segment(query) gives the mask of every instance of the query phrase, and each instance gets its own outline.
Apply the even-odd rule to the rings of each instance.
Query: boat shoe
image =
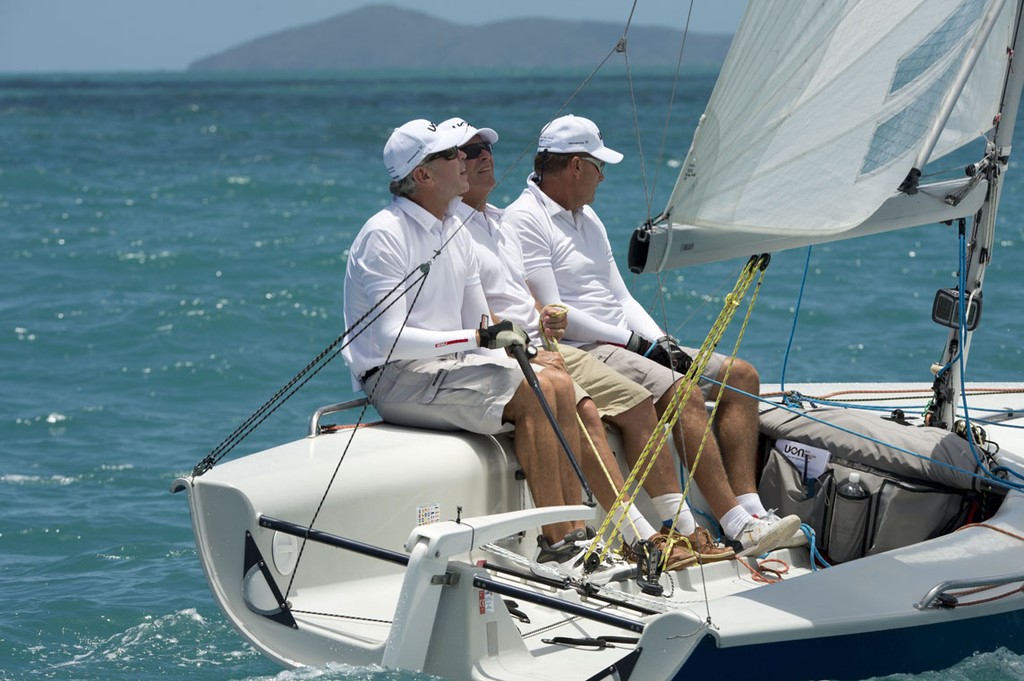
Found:
[[[733,558],[735,554],[734,549],[714,540],[709,531],[705,527],[697,526],[693,533],[686,536],[671,528],[663,526],[658,533],[671,540],[676,544],[685,548],[695,556],[697,561],[704,564]]]
[[[650,543],[662,553],[662,569],[668,571],[680,570],[697,563],[697,556],[683,543],[679,541],[670,541],[670,537],[659,532],[648,539]],[[622,550],[623,559],[630,564],[636,564],[640,555],[640,550],[636,547],[623,543]]]
[[[552,569],[561,575],[575,581],[584,582],[600,586],[608,583],[632,578],[636,573],[635,568],[596,540],[596,532],[588,526],[565,535],[564,543],[553,548],[543,535],[537,537],[539,551],[535,562],[546,568]],[[584,568],[588,557],[588,550],[590,555],[600,558],[601,553],[606,555],[594,569],[589,571]]]

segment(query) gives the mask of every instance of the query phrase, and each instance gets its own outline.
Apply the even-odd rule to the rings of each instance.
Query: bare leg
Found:
[[[604,509],[611,509],[623,484],[623,479],[616,460],[608,442],[602,421],[593,400],[586,398],[577,405],[577,410],[586,431],[593,443],[594,448],[584,439],[579,455],[580,464],[586,478],[598,502]]]
[[[608,511],[612,509],[625,483],[617,460],[608,441],[604,423],[592,399],[586,398],[577,405],[577,409],[584,426],[592,441],[594,446],[584,440],[580,461],[585,475],[599,503]],[[616,522],[621,522],[619,529],[624,535],[624,541],[630,544],[639,539],[649,539],[656,534],[655,528],[632,506],[618,508]],[[631,410],[619,415],[619,420],[628,419]],[[646,404],[653,418],[653,405],[649,400]],[[673,466],[670,456],[665,456],[669,466]]]
[[[716,415],[717,434],[723,462],[731,487],[736,495],[757,492],[756,470],[757,465],[758,422],[759,418],[757,401],[726,389],[719,405]],[[747,362],[736,359],[729,374],[729,385],[756,396],[760,391],[759,377],[755,368]],[[719,389],[717,385],[711,395],[713,400]],[[725,373],[724,368],[722,374],[717,377],[720,381]]]
[[[579,421],[577,419],[577,406],[575,402],[575,389],[571,378],[566,373],[548,368],[543,372],[551,379],[558,378],[557,401],[557,421],[571,451],[582,468],[583,438]],[[563,492],[563,503],[567,505],[578,505],[583,501],[582,487],[578,476],[563,448],[559,444],[554,454]],[[572,522],[573,528],[580,528],[586,525],[581,521]],[[586,475],[589,484],[590,480]]]
[[[504,410],[503,419],[515,424],[514,446],[517,458],[525,473],[536,506],[562,506],[567,498],[581,499],[580,486],[574,475],[570,479],[564,472],[565,467],[571,468],[542,407],[532,389],[524,380]],[[571,382],[565,373],[545,370],[537,375],[538,383],[572,448],[574,438],[578,449],[578,426],[560,413],[566,401],[573,407],[574,395]],[[551,544],[562,540],[565,534],[573,531],[580,523],[561,522],[542,527],[542,533]],[[574,419],[574,408],[570,408],[568,416]]]
[[[716,517],[720,518],[738,504],[726,474],[718,444],[713,435],[709,434],[697,467],[693,470],[693,464],[700,447],[708,421],[706,407],[699,390],[695,390],[686,403],[681,416],[673,427],[673,436],[677,450],[681,455],[685,452],[687,469],[693,471],[693,478]],[[666,392],[656,404],[659,415],[666,409],[679,385],[678,382],[671,390]]]
[[[635,466],[657,425],[658,417],[652,402],[645,401],[622,413],[606,419],[621,431],[626,459],[631,468]],[[669,451],[666,442],[659,451],[650,473],[642,486],[651,498],[667,494],[679,494],[681,491],[675,470],[675,462]]]

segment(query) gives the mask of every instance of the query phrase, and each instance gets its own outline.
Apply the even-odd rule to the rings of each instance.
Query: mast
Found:
[[[1018,0],[1013,43],[1008,56],[1005,83],[998,117],[991,142],[987,145],[985,158],[974,168],[988,179],[988,193],[975,218],[969,234],[965,234],[966,244],[966,266],[962,279],[965,289],[959,297],[965,301],[969,295],[980,297],[986,268],[991,259],[997,213],[1003,182],[1003,173],[1007,170],[1024,77],[1024,68],[1015,68],[1015,56],[1024,46],[1024,0]],[[961,339],[961,328],[950,329],[941,362],[935,367],[939,372],[933,386],[933,402],[926,419],[930,424],[952,430],[955,425],[956,406],[965,384],[961,367],[967,363],[973,330],[966,330]],[[962,220],[960,229],[964,230],[965,226]]]
[[[972,44],[954,80],[953,85],[947,93],[940,108],[939,114],[935,119],[923,145],[907,178],[899,189],[910,194],[916,193],[921,173],[931,156],[938,141],[971,74],[975,67],[994,26],[1005,4],[1005,0],[999,0],[990,6],[980,29],[975,36]]]

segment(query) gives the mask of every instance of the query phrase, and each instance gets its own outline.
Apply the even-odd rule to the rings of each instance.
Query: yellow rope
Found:
[[[655,458],[665,444],[669,433],[677,422],[696,384],[698,377],[702,375],[725,331],[731,323],[736,310],[748,291],[758,269],[761,274],[733,352],[728,362],[727,373],[730,368],[746,329],[765,270],[766,256],[751,258],[741,272],[733,291],[725,297],[723,308],[704,341],[679,387],[663,413],[651,437],[626,480],[622,490],[598,531],[598,538],[619,530],[619,523],[610,529],[612,511],[621,504],[632,504],[653,467]],[[682,495],[682,504],[688,496],[694,471],[698,464],[710,431],[713,417],[724,391],[720,391],[692,466],[688,466],[689,473]],[[672,548],[670,543],[666,559]]]
[[[725,370],[721,380],[721,385],[709,416],[703,437],[696,456],[693,468],[687,477],[686,486],[683,492],[683,497],[676,512],[671,528],[675,530],[676,521],[686,501],[693,476],[692,472],[696,467],[703,450],[722,399],[726,391],[729,376],[756,303],[762,283],[765,277],[767,262],[761,268],[761,272],[748,305],[746,313],[731,354],[725,362]],[[670,552],[673,544],[671,537],[676,535],[670,531],[669,550]]]
[[[617,495],[617,500],[621,494],[621,490],[617,488],[605,463],[598,451],[577,410],[576,415],[576,419],[582,433],[589,445],[589,450],[593,455],[597,461],[610,487]],[[616,525],[616,529],[620,528],[622,520],[628,521],[634,533],[639,537],[639,532],[632,518],[630,518],[627,512],[623,512],[622,516]],[[585,557],[589,557],[591,552],[589,549]],[[557,342],[551,339],[555,346],[557,349]],[[607,510],[609,517],[613,510]],[[604,560],[604,553],[599,558]]]
[[[575,416],[582,435],[589,447],[589,452],[593,454],[601,469],[610,487],[617,495],[617,499],[621,495],[621,491],[614,482],[608,469],[577,410]],[[558,353],[564,364],[565,360],[557,340],[542,333],[542,339],[546,350]],[[635,534],[639,536],[639,532],[632,518],[630,518],[627,512],[623,512],[622,516],[616,526],[617,530],[621,526],[621,522],[628,521]],[[589,557],[591,551],[588,551],[585,557]],[[609,517],[613,511],[607,510]],[[603,560],[605,556],[602,554],[599,559]]]

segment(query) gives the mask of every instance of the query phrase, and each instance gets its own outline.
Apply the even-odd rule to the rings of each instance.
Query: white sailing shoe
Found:
[[[742,550],[735,554],[739,557],[750,555],[759,555],[781,547],[793,540],[795,533],[800,531],[800,518],[794,514],[780,518],[772,512],[761,518],[755,517],[747,523],[736,538]]]
[[[808,536],[803,530],[803,525],[801,524],[790,538],[782,541],[777,548],[787,548],[804,546],[808,544]],[[776,514],[774,509],[769,509],[765,517],[767,519],[771,519],[780,520],[779,516]]]

